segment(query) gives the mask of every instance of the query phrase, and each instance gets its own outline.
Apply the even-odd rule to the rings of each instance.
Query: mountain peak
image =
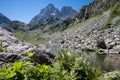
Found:
[[[49,7],[53,7],[55,6],[51,3],[50,3],[46,6]]]
[[[72,7],[70,6],[63,6],[62,10],[64,8],[68,8],[72,9]]]
[[[41,12],[30,21],[30,24],[35,24],[39,22],[41,20],[46,20],[50,18],[52,18],[57,19],[55,18],[59,19],[63,19],[70,18],[76,15],[77,12],[76,11],[71,8],[73,7],[68,6],[64,6],[61,11],[60,13],[59,9],[55,8],[53,4],[49,3],[51,4],[49,4],[44,8],[41,10]]]
[[[61,18],[64,19],[71,17],[73,17],[77,14],[77,10],[76,12],[71,6],[64,6],[61,10]]]

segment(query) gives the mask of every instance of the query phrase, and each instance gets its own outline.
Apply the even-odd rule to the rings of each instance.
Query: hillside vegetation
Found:
[[[113,24],[112,25],[112,21],[115,17],[119,17],[120,18],[120,4],[119,3],[115,5],[111,10],[110,16],[109,17],[105,24],[104,23],[104,28],[108,28],[117,26],[118,24],[119,26],[120,20],[120,19],[117,21]]]
[[[0,28],[0,41],[1,39],[0,46],[0,80],[120,80],[120,72],[118,67],[120,66],[120,59],[118,55],[120,54],[120,5],[119,0],[95,0],[94,2],[81,8],[77,15],[71,18],[67,18],[63,20],[56,18],[52,17],[48,18],[49,16],[44,20],[37,21],[37,23],[36,24],[36,19],[34,24],[26,24],[22,22],[18,21],[14,21],[10,22],[10,24],[5,26],[2,28]],[[51,3],[48,7],[50,6],[54,7]],[[112,71],[110,70],[117,70],[115,71],[109,72],[107,71]],[[58,10],[54,8],[53,10]],[[46,6],[45,11],[47,8]],[[114,69],[110,69],[113,68],[114,66]],[[28,42],[30,43],[25,43]],[[45,50],[44,48],[45,45]],[[112,65],[113,67],[110,66]]]

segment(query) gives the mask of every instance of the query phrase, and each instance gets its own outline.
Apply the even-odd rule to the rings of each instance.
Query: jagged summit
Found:
[[[64,19],[74,17],[72,16],[76,15],[77,12],[76,11],[72,9],[72,7],[65,6],[61,9],[61,13],[58,8],[57,8],[52,4],[51,3],[49,4],[44,8],[40,11],[40,13],[33,18],[30,22],[30,24],[35,24],[39,22],[41,20],[47,20],[47,19],[52,17],[53,18]]]
[[[50,3],[51,4],[47,4],[49,5],[47,6],[41,10],[39,14],[33,18],[30,22],[30,24],[34,24],[39,22],[41,20],[45,20],[51,17],[58,18],[60,18],[60,13],[58,9],[54,7],[54,5]]]
[[[47,7],[51,8],[49,7],[53,7],[55,6],[51,3],[50,2],[47,6]]]

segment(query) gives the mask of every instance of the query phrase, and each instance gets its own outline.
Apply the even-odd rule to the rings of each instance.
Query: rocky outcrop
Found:
[[[15,37],[14,38],[13,34],[4,29],[0,27],[0,40],[2,44],[2,47],[5,48],[6,48],[6,52],[13,53],[19,53],[24,54],[35,49],[35,46],[32,45],[28,43],[23,42],[19,40]]]
[[[40,64],[51,64],[54,60],[55,56],[49,52],[47,50],[45,46],[43,45],[36,46],[29,44],[31,43],[26,43],[19,40],[15,37],[14,37],[12,33],[9,32],[1,27],[0,28],[0,42],[1,40],[0,46],[0,50],[3,49],[2,51],[4,52],[0,53],[0,66],[4,64],[4,63],[8,63],[18,61],[31,61],[36,63],[36,62]],[[28,58],[27,53],[29,52],[33,52],[33,56],[32,58]]]
[[[26,54],[26,56],[20,55],[22,54],[17,54],[4,52],[0,53],[0,67],[4,65],[6,63],[10,63],[18,61],[25,61],[25,62],[29,61],[34,63],[45,64],[49,65],[49,64],[53,63],[55,59],[55,55],[54,55],[47,51],[43,50],[34,50],[33,53],[33,57],[32,55],[30,59]]]
[[[96,47],[103,49],[107,49],[106,43],[105,43],[104,39],[97,39],[97,42]]]
[[[11,53],[5,53],[7,52],[3,53],[5,52],[1,53],[0,54],[0,66],[2,66],[6,63],[10,63],[18,61],[32,61],[32,59],[25,57],[24,57],[20,55]]]
[[[51,54],[51,53],[44,50],[36,50],[33,55],[32,59],[36,62],[40,64],[47,64],[48,65],[52,63],[52,61],[53,63],[55,59],[55,55]]]
[[[96,0],[94,1],[90,4],[82,7],[78,13],[79,14],[75,17],[78,18],[80,20],[85,20],[89,18],[90,18],[90,17],[103,12],[104,11],[110,8],[111,6],[112,8],[115,4],[120,2],[120,0]]]

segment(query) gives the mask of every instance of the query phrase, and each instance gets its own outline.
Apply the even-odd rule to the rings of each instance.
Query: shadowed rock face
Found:
[[[0,67],[4,65],[4,63],[9,63],[19,61],[32,61],[32,59],[25,57],[22,56],[17,54],[9,53],[0,53]]]
[[[34,63],[45,64],[49,65],[50,64],[53,62],[54,62],[55,58],[55,55],[51,54],[51,53],[44,50],[34,50],[34,53],[32,57],[30,58],[26,57],[28,56],[23,56],[20,54],[16,54],[4,52],[0,53],[0,67],[4,65],[4,63],[9,63],[19,61],[30,61]]]
[[[63,19],[70,18],[76,15],[78,13],[70,7],[66,6],[62,8],[61,12],[56,8],[55,8],[53,4],[49,4],[48,6],[42,9],[40,13],[33,18],[30,22],[30,24],[35,24],[42,20],[46,20],[50,18],[52,18],[50,17],[57,19],[55,18],[59,19]]]
[[[8,24],[12,21],[9,19],[1,13],[0,14],[0,24]]]
[[[54,61],[55,57],[55,55],[51,54],[51,53],[44,50],[36,50],[33,55],[32,59],[36,62],[40,64],[45,64],[49,65],[50,64]]]

